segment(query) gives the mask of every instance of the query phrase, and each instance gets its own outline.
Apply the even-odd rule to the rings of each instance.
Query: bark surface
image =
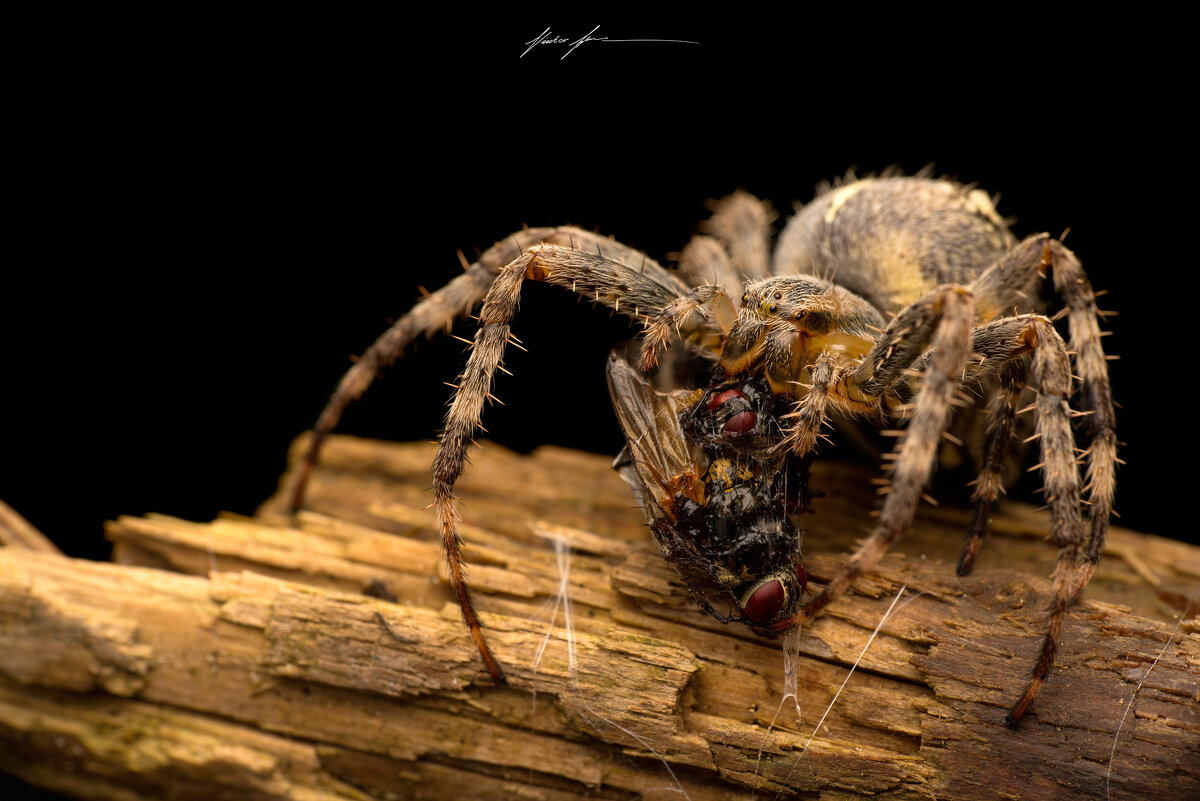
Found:
[[[491,642],[510,679],[506,688],[491,684],[447,587],[426,486],[433,448],[334,437],[311,481],[308,510],[291,519],[276,496],[253,518],[194,523],[166,517],[122,518],[108,527],[118,564],[91,563],[13,544],[0,550],[0,769],[82,798],[430,799],[729,798],[1047,799],[1052,798],[1189,799],[1200,796],[1200,635],[1191,603],[1200,595],[1200,548],[1115,528],[1098,572],[1068,620],[1054,670],[1031,711],[1014,730],[1001,724],[1037,657],[1054,557],[1045,513],[1010,503],[997,515],[972,577],[953,573],[969,511],[928,507],[885,561],[802,633],[797,703],[780,704],[785,673],[780,646],[703,614],[656,550],[629,493],[602,457],[546,448],[527,458],[486,445],[460,485],[472,587]],[[826,494],[807,523],[806,562],[813,582],[828,580],[867,525],[874,498],[869,471],[819,462],[812,483]],[[902,586],[908,589],[864,653],[863,649]],[[859,655],[859,667],[829,706]]]

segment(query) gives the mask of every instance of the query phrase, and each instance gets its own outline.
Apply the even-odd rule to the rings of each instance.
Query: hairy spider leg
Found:
[[[1116,468],[1118,463],[1115,418],[1106,358],[1098,319],[1102,316],[1095,303],[1095,294],[1077,257],[1058,240],[1044,233],[1028,236],[970,284],[984,320],[1008,313],[1015,307],[1032,308],[1031,290],[1047,269],[1051,270],[1055,289],[1066,305],[1071,352],[1081,387],[1080,416],[1087,416],[1087,434],[1090,440],[1085,452],[1090,534],[1075,580],[1071,597],[1076,598],[1089,581],[1102,552],[1112,511]],[[986,525],[986,511],[980,511],[969,534],[959,569],[960,575],[969,571],[977,551]],[[981,507],[995,500],[981,499]],[[981,472],[980,487],[985,478]]]
[[[900,314],[866,359],[876,366],[875,374],[898,379],[912,369],[924,375],[908,428],[897,448],[889,491],[878,526],[824,592],[781,627],[810,618],[843,593],[858,574],[874,565],[897,537],[910,525],[917,502],[934,464],[937,445],[966,364],[966,347],[951,340],[970,341],[969,352],[983,363],[997,364],[1012,397],[998,404],[1006,409],[1014,404],[1021,389],[1017,361],[1028,352],[1033,354],[1032,372],[1037,388],[1036,422],[1042,457],[1041,467],[1052,516],[1052,532],[1060,551],[1054,577],[1055,599],[1039,657],[1025,692],[1005,720],[1010,724],[1020,719],[1036,696],[1051,666],[1065,616],[1074,599],[1078,558],[1082,541],[1079,480],[1070,421],[1071,371],[1068,350],[1049,319],[1036,314],[1004,318],[970,329],[971,316],[962,316],[959,303],[950,304],[956,293],[970,304],[970,292],[961,288],[944,288],[916,304],[922,309]],[[906,367],[889,358],[871,360],[875,349],[887,355],[892,338],[927,341],[930,346],[923,356]],[[915,322],[934,331],[931,338],[908,328]],[[1010,436],[1008,431],[993,437]],[[886,384],[873,389],[886,390]]]
[[[821,432],[828,424],[827,412],[831,396],[830,392],[840,377],[833,358],[829,353],[823,353],[812,366],[810,383],[804,386],[808,393],[797,401],[792,412],[783,416],[794,421],[785,432],[785,438],[781,446],[802,456],[814,450],[819,440],[828,438]]]
[[[741,272],[735,269],[728,255],[726,245],[716,238],[699,233],[691,238],[679,255],[677,272],[694,287],[709,284],[721,287],[729,298],[739,297],[745,280]]]
[[[383,368],[395,361],[420,334],[430,335],[439,330],[448,331],[455,320],[469,313],[485,295],[495,275],[478,262],[442,288],[427,296],[379,337],[345,373],[317,420],[289,491],[289,511],[295,513],[303,505],[309,479],[325,441],[336,427],[348,405],[363,394]]]
[[[1101,342],[1102,335],[1098,321],[1102,315],[1095,303],[1095,294],[1075,254],[1056,240],[1050,238],[1045,245],[1045,255],[1050,261],[1055,288],[1067,303],[1070,347],[1075,357],[1075,369],[1080,379],[1083,413],[1088,416],[1087,427],[1091,440],[1086,451],[1086,485],[1090,522],[1089,541],[1073,592],[1076,598],[1090,579],[1101,556],[1113,507],[1116,467],[1118,463],[1114,408],[1106,358]]]
[[[1011,725],[1021,718],[1036,696],[1052,664],[1067,610],[1075,600],[1080,551],[1083,541],[1083,522],[1080,510],[1080,485],[1069,401],[1072,390],[1071,362],[1065,344],[1049,319],[1038,314],[999,319],[976,328],[972,336],[971,349],[985,360],[1008,364],[1028,353],[1032,353],[1032,377],[1037,395],[1035,403],[1036,437],[1040,443],[1041,468],[1047,501],[1051,510],[1051,532],[1060,549],[1053,577],[1054,600],[1039,659],[1032,672],[1029,685],[1004,721]]]
[[[923,377],[909,424],[897,445],[891,473],[891,484],[876,527],[851,558],[850,563],[834,577],[824,591],[793,616],[776,624],[777,629],[784,630],[812,618],[845,592],[856,577],[879,561],[890,546],[911,523],[918,502],[935,463],[937,447],[967,363],[970,334],[974,317],[972,295],[962,287],[944,286],[927,295],[897,316],[864,360],[864,364],[883,364],[891,368],[895,359],[887,353],[895,342],[929,342],[933,357]],[[901,367],[886,372],[899,380],[903,375]],[[905,332],[917,319],[922,322],[918,328]],[[879,394],[887,389],[887,384],[878,386]],[[922,351],[923,347],[910,358],[910,363]],[[906,353],[914,350],[904,345]]]
[[[712,204],[713,215],[701,224],[701,230],[724,243],[730,264],[734,273],[741,276],[741,281],[762,279],[769,275],[771,226],[776,216],[769,204],[744,191],[740,190]],[[733,285],[725,284],[725,288],[734,294],[740,287],[736,281]]]
[[[554,244],[597,251],[601,249],[611,257],[635,263],[644,257],[638,252],[609,238],[570,226],[533,228],[514,233],[489,248],[459,276],[423,299],[379,337],[344,374],[317,421],[288,493],[290,511],[294,513],[303,505],[308,482],[324,442],[337,426],[346,408],[364,393],[382,370],[399,358],[414,340],[423,335],[430,337],[439,331],[448,332],[455,321],[470,314],[483,300],[500,270],[537,243]]]
[[[1026,386],[1024,371],[1019,364],[1005,363],[997,371],[999,390],[989,404],[987,422],[984,435],[983,464],[975,481],[972,497],[976,507],[957,567],[957,574],[962,577],[970,573],[982,544],[995,503],[1004,491],[1002,472],[1009,455],[1009,447],[1017,422],[1019,401]]]
[[[731,299],[740,296],[746,282],[768,277],[771,225],[776,216],[769,204],[742,190],[712,204],[713,215],[701,224],[702,233],[694,235],[679,255],[677,273],[693,287],[692,300],[703,306],[702,315],[714,317],[720,332],[709,326],[706,340],[694,343],[715,358],[723,344],[724,334],[733,324],[737,312]],[[667,377],[676,371],[676,362],[687,357],[686,350],[666,350],[673,340],[672,331],[680,332],[682,326],[698,308],[682,303],[670,313],[662,315],[646,333],[640,361],[641,370],[648,372],[660,366]]]
[[[641,371],[648,373],[656,367],[662,354],[674,341],[673,333],[679,333],[683,338],[688,334],[707,334],[696,344],[718,352],[725,335],[735,316],[733,305],[722,287],[715,285],[704,285],[691,288],[685,296],[675,299],[646,321],[639,360]],[[684,327],[695,314],[715,318],[718,328],[691,325]]]
[[[453,489],[463,469],[467,451],[480,422],[484,400],[490,398],[493,376],[501,362],[524,279],[539,280],[570,289],[585,298],[603,304],[638,321],[658,315],[675,300],[688,294],[688,287],[649,258],[627,248],[613,248],[606,254],[599,248],[594,252],[543,243],[529,249],[502,269],[489,290],[479,312],[479,325],[466,366],[458,380],[433,464],[434,504],[450,576],[465,621],[491,676],[497,683],[504,683],[503,672],[486,641],[468,589],[458,527],[459,518]],[[639,258],[623,260],[632,253]]]

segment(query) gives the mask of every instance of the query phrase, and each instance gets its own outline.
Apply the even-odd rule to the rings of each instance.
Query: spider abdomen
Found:
[[[801,209],[782,230],[771,271],[777,275],[802,274],[820,276],[861,296],[886,315],[903,308],[941,284],[968,284],[1013,245],[1015,240],[985,192],[947,180],[896,178],[864,179],[830,188]]]

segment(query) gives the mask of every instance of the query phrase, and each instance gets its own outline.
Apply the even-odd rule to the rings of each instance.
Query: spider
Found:
[[[725,198],[682,252],[675,272],[615,240],[569,226],[523,230],[498,243],[443,288],[429,295],[385,332],[347,372],[321,415],[290,493],[292,509],[298,509],[322,443],[352,400],[420,334],[431,335],[479,307],[477,331],[446,418],[433,466],[434,504],[451,580],[468,628],[494,681],[505,678],[487,643],[465,579],[454,490],[506,345],[523,281],[546,281],[632,318],[643,328],[639,343],[614,350],[607,363],[610,392],[627,444],[614,466],[631,485],[659,546],[705,610],[723,622],[741,622],[763,637],[775,637],[819,613],[875,564],[908,526],[934,468],[955,407],[967,406],[963,382],[977,382],[990,392],[973,516],[957,571],[968,574],[981,545],[1017,428],[1021,394],[1030,388],[1045,491],[1059,552],[1053,576],[1053,598],[1039,656],[1026,688],[1005,719],[1012,725],[1029,709],[1052,665],[1066,612],[1087,584],[1100,557],[1112,508],[1117,446],[1112,398],[1093,291],[1074,253],[1045,233],[1017,241],[985,192],[948,179],[884,176],[825,185],[782,229],[772,253],[770,207],[743,191]],[[830,420],[856,420],[878,425],[906,420],[890,458],[888,485],[876,526],[822,592],[806,600],[806,575],[800,555],[801,516],[817,493],[808,488],[808,466]],[[1070,349],[1038,306],[1037,298],[1048,269],[1068,320]],[[680,366],[699,361],[708,374],[693,388],[673,389]],[[1071,418],[1086,421],[1085,486],[1081,482]],[[1080,381],[1080,411],[1070,409],[1074,371]]]

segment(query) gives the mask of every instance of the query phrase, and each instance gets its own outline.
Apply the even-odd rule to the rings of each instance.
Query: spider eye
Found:
[[[767,313],[772,315],[777,313],[779,307],[775,304],[770,304],[767,308]]]
[[[800,320],[807,316],[808,312],[803,310],[798,312],[794,315],[796,320]]]
[[[749,297],[748,293],[744,293],[741,299],[741,302],[744,307],[748,301]]]
[[[781,300],[782,298],[782,293],[777,291],[778,292],[775,292],[773,296],[775,300]]]

